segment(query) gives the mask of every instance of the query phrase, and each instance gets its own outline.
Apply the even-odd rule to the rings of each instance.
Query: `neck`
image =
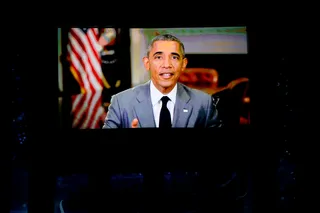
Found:
[[[172,91],[175,86],[176,85],[174,85],[170,87],[162,87],[158,85],[156,85],[153,83],[157,90],[161,92],[163,95],[167,95],[168,94]]]

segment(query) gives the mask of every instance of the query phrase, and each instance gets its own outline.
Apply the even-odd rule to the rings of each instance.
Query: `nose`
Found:
[[[169,57],[167,57],[164,59],[163,66],[166,68],[170,68],[171,66],[171,61]]]

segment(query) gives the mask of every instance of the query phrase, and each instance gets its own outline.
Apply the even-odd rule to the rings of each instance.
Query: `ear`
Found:
[[[182,66],[182,70],[183,72],[186,68],[188,63],[188,59],[187,58],[183,58],[183,60],[182,64],[183,62]]]
[[[148,57],[144,56],[146,57],[143,57],[143,63],[146,70],[149,71],[150,66]]]

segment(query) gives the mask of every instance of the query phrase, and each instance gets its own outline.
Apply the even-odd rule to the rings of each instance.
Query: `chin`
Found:
[[[173,86],[174,84],[174,82],[169,82],[171,83],[167,82],[169,83],[163,83],[160,85],[164,88],[168,88]]]

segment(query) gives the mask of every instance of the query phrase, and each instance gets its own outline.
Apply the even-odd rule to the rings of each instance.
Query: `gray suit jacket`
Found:
[[[131,128],[131,123],[134,118],[137,118],[139,122],[139,128],[155,128],[156,126],[154,119],[153,111],[150,94],[150,80],[146,83],[126,90],[112,96],[110,106],[109,104],[108,113],[104,124],[103,129],[112,128]],[[220,122],[218,119],[218,113],[210,95],[198,90],[192,89],[178,82],[177,89],[177,96],[174,111],[173,128],[199,128],[220,127]]]

